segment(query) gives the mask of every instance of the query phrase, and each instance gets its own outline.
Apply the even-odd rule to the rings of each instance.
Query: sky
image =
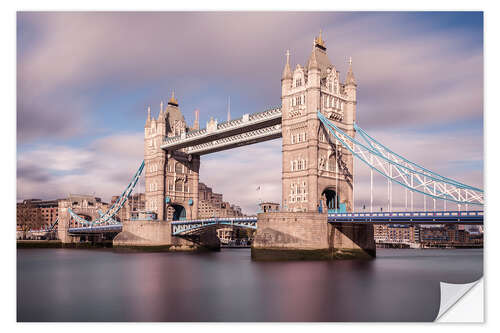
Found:
[[[17,201],[32,198],[49,199],[66,197],[70,193],[93,194],[106,200],[122,192],[143,159],[143,136],[147,106],[156,117],[162,101],[167,102],[173,89],[188,124],[193,124],[195,108],[200,110],[200,123],[203,128],[211,116],[223,121],[226,117],[228,96],[231,100],[231,116],[235,118],[280,104],[281,79],[286,49],[290,50],[291,65],[307,63],[313,39],[321,28],[329,57],[344,80],[350,56],[358,86],[357,124],[379,141],[409,159],[443,175],[473,186],[483,188],[483,16],[481,12],[119,12],[42,12],[17,12]],[[281,139],[203,156],[199,178],[230,202],[241,206],[246,213],[255,213],[259,199],[281,202]],[[355,167],[355,203],[357,209],[369,204],[369,170],[357,161]],[[387,206],[386,180],[375,176],[375,207]],[[400,208],[405,205],[404,191],[394,188],[394,207]],[[415,196],[417,202],[423,203],[423,198]]]

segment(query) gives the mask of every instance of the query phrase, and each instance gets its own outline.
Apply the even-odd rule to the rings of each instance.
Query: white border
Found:
[[[139,329],[146,328],[151,331],[172,331],[181,330],[210,332],[214,331],[247,332],[258,330],[273,330],[302,331],[310,326],[316,331],[329,332],[340,329],[358,329],[362,330],[419,332],[423,330],[437,330],[470,331],[480,328],[472,325],[378,324],[239,324],[64,324],[54,325],[16,324],[16,293],[15,282],[16,262],[14,234],[15,226],[15,198],[16,148],[15,143],[16,113],[15,84],[16,72],[16,10],[125,10],[129,11],[142,10],[309,10],[484,10],[485,32],[485,155],[486,225],[485,276],[491,277],[489,281],[496,281],[499,265],[493,262],[489,266],[490,253],[497,253],[498,242],[493,239],[500,233],[497,226],[500,222],[498,211],[492,211],[499,201],[498,190],[498,172],[494,172],[499,161],[498,146],[500,142],[496,127],[500,124],[498,96],[499,95],[497,78],[500,59],[498,48],[500,16],[494,1],[423,1],[415,2],[393,1],[334,1],[281,2],[257,1],[241,4],[235,1],[181,1],[161,4],[154,0],[105,2],[93,0],[68,2],[59,0],[27,1],[3,2],[0,20],[3,46],[1,56],[2,72],[1,80],[3,110],[1,123],[3,163],[2,170],[4,175],[2,196],[3,228],[4,241],[2,243],[3,265],[2,284],[2,306],[0,310],[4,330],[18,329],[31,332],[35,330],[84,332],[98,327],[108,331],[135,332]],[[485,318],[489,327],[498,324],[497,310],[492,303],[498,293],[498,283],[489,283]],[[488,312],[488,308],[494,308],[493,312]],[[492,210],[487,209],[491,202]]]

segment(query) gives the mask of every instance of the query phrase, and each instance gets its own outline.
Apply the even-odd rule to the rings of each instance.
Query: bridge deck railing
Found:
[[[218,124],[216,130],[213,132],[209,132],[206,128],[181,134],[176,136],[170,137],[165,137],[164,141],[162,142],[162,146],[174,145],[178,143],[197,139],[215,134],[220,133],[226,130],[236,129],[236,128],[249,125],[254,123],[258,123],[262,121],[276,117],[281,117],[281,106],[275,106],[277,107],[270,108],[262,112],[244,115],[243,117]]]
[[[465,217],[470,216],[483,216],[485,212],[481,211],[418,211],[416,212],[355,212],[333,213],[329,213],[328,216],[335,217],[413,217],[411,216],[420,217],[431,217],[435,216],[440,217],[450,217],[461,216]]]

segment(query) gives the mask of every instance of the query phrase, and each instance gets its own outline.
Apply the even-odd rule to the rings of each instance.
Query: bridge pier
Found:
[[[370,259],[376,257],[376,246],[374,236],[374,229],[373,225],[364,225],[353,223],[332,224],[328,222],[328,230],[330,249],[330,254],[333,259]]]
[[[147,250],[184,251],[211,250],[220,250],[220,243],[215,230],[209,230],[199,235],[194,235],[189,238],[184,238],[172,236],[172,227],[170,221],[135,220],[131,221],[124,221],[122,231],[113,240],[113,247],[122,248],[139,248]]]
[[[258,214],[258,227],[252,247],[252,260],[320,260],[343,259],[367,259],[375,257],[376,252],[373,234],[373,226],[347,224],[349,225],[329,225],[327,213],[305,212],[273,212]]]

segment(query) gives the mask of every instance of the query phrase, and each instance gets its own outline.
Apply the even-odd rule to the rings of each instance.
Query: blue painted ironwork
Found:
[[[466,185],[439,175],[401,157],[379,143],[373,140],[371,140],[363,130],[362,137],[369,145],[364,144],[345,133],[332,122],[319,112],[317,114],[319,119],[328,131],[347,149],[355,156],[372,169],[391,181],[397,183],[411,191],[420,193],[433,198],[450,201],[459,204],[466,204],[483,206],[484,202],[484,192],[474,187]],[[392,175],[389,171],[389,166],[394,166],[396,170],[396,175]]]
[[[113,204],[104,214],[100,213],[100,217],[93,221],[88,221],[82,218],[72,211],[71,208],[68,208],[71,217],[81,224],[85,226],[90,225],[113,224],[120,223],[112,218],[121,210],[121,209],[130,196],[136,185],[141,175],[145,164],[143,160],[140,166],[127,186],[119,198]]]
[[[213,218],[181,221],[177,221],[171,222],[172,228],[172,235],[177,236],[185,235],[211,227],[220,225],[238,227],[250,229],[257,229],[257,216],[248,216],[250,217],[230,218]]]
[[[371,147],[380,151],[380,152],[384,151],[396,156],[405,162],[413,166],[418,169],[420,169],[425,172],[430,174],[437,178],[439,178],[449,183],[453,183],[458,187],[468,188],[476,191],[483,192],[483,190],[481,189],[464,184],[450,178],[443,176],[432,171],[415,163],[396,153],[391,150],[372,137],[365,131],[354,122],[354,128]]]
[[[378,212],[368,213],[362,212],[340,213],[328,213],[328,222],[333,224],[342,223],[378,224],[458,224],[475,224],[479,225],[483,224],[484,216],[484,211],[447,211],[425,212],[420,211],[418,212]]]
[[[86,227],[69,228],[67,233],[76,234],[83,234],[96,233],[117,232],[121,232],[122,230],[122,224],[119,224],[115,225],[93,225]]]

